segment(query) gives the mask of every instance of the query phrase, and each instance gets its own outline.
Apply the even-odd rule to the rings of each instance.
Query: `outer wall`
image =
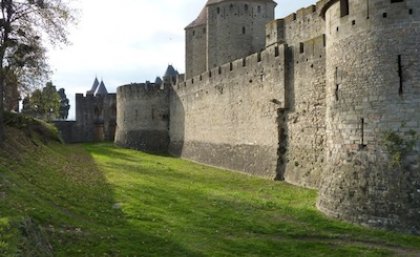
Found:
[[[285,47],[276,45],[259,54],[255,54],[243,59],[229,63],[176,85],[170,97],[170,136],[171,140],[170,153],[185,158],[212,165],[246,172],[252,174],[272,178],[277,176],[278,161],[279,129],[283,122],[280,110],[284,108],[285,54]]]
[[[392,143],[385,135],[391,133],[403,138],[407,142],[411,141],[410,131],[420,134],[420,66],[420,54],[418,42],[420,42],[420,2],[416,0],[407,0],[394,4],[389,0],[352,0],[350,4],[350,14],[340,18],[340,0],[333,5],[326,11],[327,37],[327,162],[326,176],[321,189],[318,207],[328,215],[371,226],[384,227],[413,232],[420,232],[420,175],[418,146],[404,151],[399,162],[392,161],[396,154],[383,145]],[[401,66],[398,65],[398,56],[401,56]]]

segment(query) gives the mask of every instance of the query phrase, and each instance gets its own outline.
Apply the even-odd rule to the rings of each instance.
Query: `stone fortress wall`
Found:
[[[225,12],[241,13],[241,8],[263,9],[267,19],[274,11],[274,2],[266,0],[210,0],[196,21],[186,27],[186,75],[181,75],[169,87],[154,93],[130,85],[117,89],[118,131],[151,131],[163,139],[131,144],[148,133],[133,134],[126,138],[117,134],[117,143],[143,150],[157,148],[183,158],[270,178],[283,179],[291,184],[320,189],[318,208],[328,215],[371,226],[383,227],[420,233],[420,173],[419,146],[399,147],[404,154],[397,166],[391,164],[395,155],[383,146],[386,133],[406,141],[416,132],[420,136],[419,98],[419,42],[420,2],[413,0],[323,0],[312,6],[302,9],[280,20],[270,20],[265,27],[258,17],[259,33],[265,31],[262,51],[258,43],[244,40],[240,24],[246,27],[254,22],[252,14],[243,20],[235,15],[228,16]],[[213,34],[218,6],[223,19],[234,20],[224,35]],[[155,123],[150,114],[157,104],[162,117],[167,114],[169,119]],[[237,44],[243,51],[233,51],[231,56],[224,51]],[[212,44],[215,36],[219,41],[216,45]],[[248,55],[249,48],[256,52]],[[135,114],[135,109],[143,114]]]

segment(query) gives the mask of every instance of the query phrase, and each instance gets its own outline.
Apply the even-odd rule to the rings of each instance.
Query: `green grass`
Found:
[[[26,141],[15,147],[7,147],[0,151],[0,256],[47,256],[62,257],[85,256],[198,256],[300,256],[304,257],[329,256],[357,257],[372,256],[420,256],[420,237],[367,229],[326,218],[315,209],[316,191],[299,188],[283,183],[270,181],[200,165],[179,159],[151,155],[131,150],[122,149],[108,144],[66,146],[54,143],[47,146],[36,146]],[[21,140],[18,135],[11,144]]]

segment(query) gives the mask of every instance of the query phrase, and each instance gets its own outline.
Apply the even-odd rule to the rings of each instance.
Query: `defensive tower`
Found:
[[[420,160],[418,138],[420,133],[419,114],[420,90],[418,84],[420,77],[420,53],[418,49],[420,36],[417,32],[420,20],[420,5],[418,0],[340,0],[329,0],[320,14],[326,19],[327,55],[326,77],[327,81],[327,168],[321,189],[318,207],[324,212],[332,216],[371,226],[386,227],[400,230],[420,232]]]
[[[208,1],[196,20],[191,23],[186,29],[186,77],[189,78],[221,65],[249,55],[264,49],[265,45],[265,24],[274,19],[274,10],[276,3],[271,0],[208,0]]]

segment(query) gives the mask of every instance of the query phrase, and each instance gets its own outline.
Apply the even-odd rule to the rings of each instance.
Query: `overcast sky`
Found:
[[[85,93],[91,86],[95,77],[104,81],[109,92],[115,92],[118,86],[133,82],[154,81],[155,77],[163,74],[168,64],[173,64],[182,74],[185,70],[184,63],[185,56],[184,28],[195,19],[205,4],[206,0],[98,0],[77,0],[74,5],[79,9],[79,24],[71,29],[70,40],[72,45],[62,47],[62,49],[51,49],[49,55],[51,67],[54,73],[51,78],[54,84],[59,88],[64,87],[72,106],[69,118],[74,119],[74,93]],[[281,18],[301,8],[314,4],[317,0],[277,0],[276,18]]]

